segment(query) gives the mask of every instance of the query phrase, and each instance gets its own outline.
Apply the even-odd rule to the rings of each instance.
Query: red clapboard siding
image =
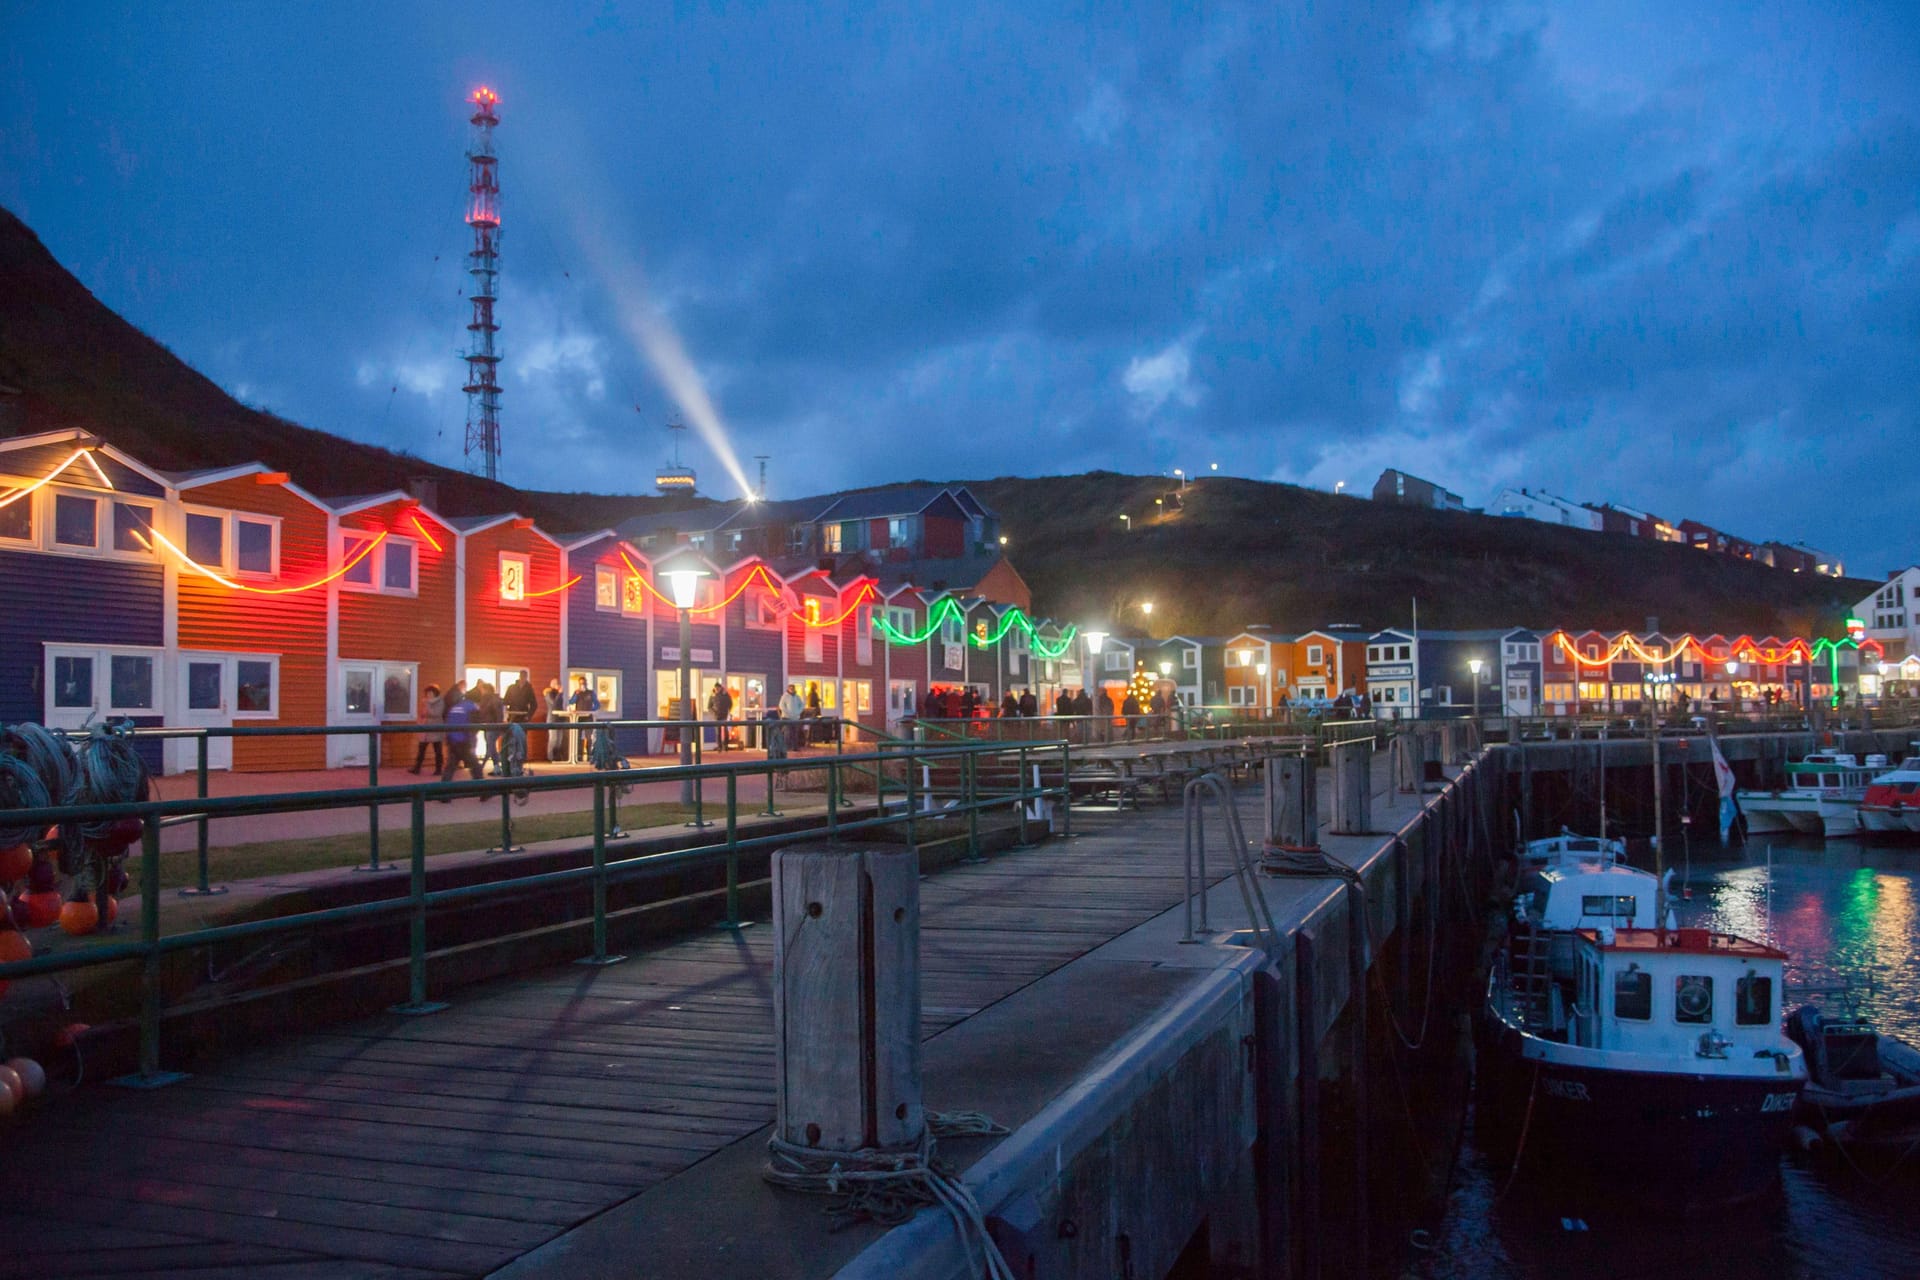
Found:
[[[338,596],[338,658],[419,663],[416,699],[430,683],[446,690],[460,675],[455,669],[455,637],[458,584],[456,533],[411,500],[398,499],[339,518],[341,529],[408,538],[416,544],[417,596],[411,597],[341,589]],[[413,762],[417,740],[409,734],[383,735],[383,763],[404,765]],[[423,525],[432,542],[420,531]]]
[[[184,568],[179,576],[178,642],[181,649],[276,654],[280,656],[278,719],[243,721],[239,724],[323,725],[327,718],[326,637],[328,585],[282,595],[265,595],[231,589]],[[279,579],[263,586],[283,587],[318,581],[330,572],[327,512],[281,484],[261,484],[252,474],[183,490],[182,498],[187,504],[280,517],[281,525]],[[324,768],[324,739],[317,737],[241,738],[234,743],[233,766],[236,771],[287,771]]]
[[[472,666],[525,668],[536,689],[561,676],[560,628],[566,593],[556,590],[566,581],[564,552],[535,529],[519,527],[510,521],[466,535],[465,609],[466,613],[465,663]],[[546,592],[519,604],[502,603],[499,590],[499,556],[505,551],[529,556],[528,594]]]

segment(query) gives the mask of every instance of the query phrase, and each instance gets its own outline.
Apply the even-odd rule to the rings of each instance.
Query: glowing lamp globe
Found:
[[[696,555],[684,550],[669,556],[656,567],[657,575],[665,579],[669,587],[669,595],[676,608],[684,610],[692,608],[697,602],[701,580],[711,575],[705,563]]]
[[[1159,663],[1159,669],[1163,677],[1169,677],[1173,668],[1173,662],[1164,660]]]
[[[1480,674],[1484,667],[1484,661],[1477,657],[1469,660],[1468,665],[1470,672],[1476,676]]]
[[[1090,654],[1097,656],[1102,653],[1109,633],[1103,630],[1089,629],[1082,632]]]
[[[1728,676],[1734,676],[1738,674],[1740,669],[1740,663],[1736,660],[1731,660],[1725,663],[1725,670]]]
[[[1259,676],[1264,677],[1268,674],[1269,668],[1269,664],[1264,661],[1256,663],[1256,671]]]

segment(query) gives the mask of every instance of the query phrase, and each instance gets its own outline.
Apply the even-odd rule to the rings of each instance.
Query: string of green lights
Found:
[[[1069,652],[1078,628],[1069,623],[1057,642],[1050,643],[1039,636],[1033,622],[1016,605],[1003,615],[997,628],[984,635],[975,634],[968,637],[969,642],[980,648],[989,648],[1001,642],[1009,631],[1017,626],[1030,637],[1034,652],[1044,660],[1056,660]],[[924,628],[916,632],[902,631],[883,616],[875,615],[874,628],[894,645],[914,645],[924,643],[933,637],[949,618],[964,622],[964,612],[952,597],[946,597],[933,609]]]

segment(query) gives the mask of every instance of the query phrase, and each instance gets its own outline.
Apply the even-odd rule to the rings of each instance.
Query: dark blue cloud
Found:
[[[507,248],[503,303],[508,471],[531,484],[645,487],[671,401],[622,318],[655,306],[680,333],[744,455],[768,451],[786,493],[909,476],[1184,466],[1363,487],[1382,464],[1429,472],[1478,501],[1503,482],[1544,486],[1831,547],[1868,573],[1910,558],[1920,343],[1920,17],[1896,5],[1448,4],[1339,7],[885,6],[530,7],[472,2],[436,12],[368,5],[262,6],[167,15],[44,4],[14,11],[0,68],[0,194],[101,297],[243,396],[315,425],[457,461],[460,427],[462,94],[481,79],[501,88]]]

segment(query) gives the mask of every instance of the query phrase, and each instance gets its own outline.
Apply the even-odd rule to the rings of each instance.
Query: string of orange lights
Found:
[[[1813,661],[1820,648],[1842,642],[1824,641],[1810,642],[1797,637],[1772,645],[1765,644],[1749,635],[1743,635],[1725,643],[1725,654],[1715,654],[1708,649],[1706,641],[1687,633],[1677,637],[1665,655],[1656,653],[1631,634],[1624,634],[1609,642],[1603,651],[1594,656],[1582,654],[1571,636],[1564,631],[1555,631],[1550,637],[1557,649],[1578,667],[1592,669],[1608,666],[1625,654],[1646,665],[1663,668],[1692,656],[1705,664],[1727,665],[1734,662],[1764,665],[1805,664]],[[1853,642],[1863,651],[1885,652],[1875,640]]]
[[[574,577],[556,586],[538,591],[529,591],[524,594],[524,599],[534,599],[554,595],[564,591],[575,585],[582,580],[582,575],[575,575]]]
[[[288,587],[261,587],[234,580],[196,561],[151,525],[145,525],[145,535],[136,530],[135,536],[151,549],[156,542],[177,558],[183,565],[231,590],[263,595],[291,595],[315,589],[340,578],[364,559],[389,536],[388,531],[381,531],[329,573],[312,581]]]

